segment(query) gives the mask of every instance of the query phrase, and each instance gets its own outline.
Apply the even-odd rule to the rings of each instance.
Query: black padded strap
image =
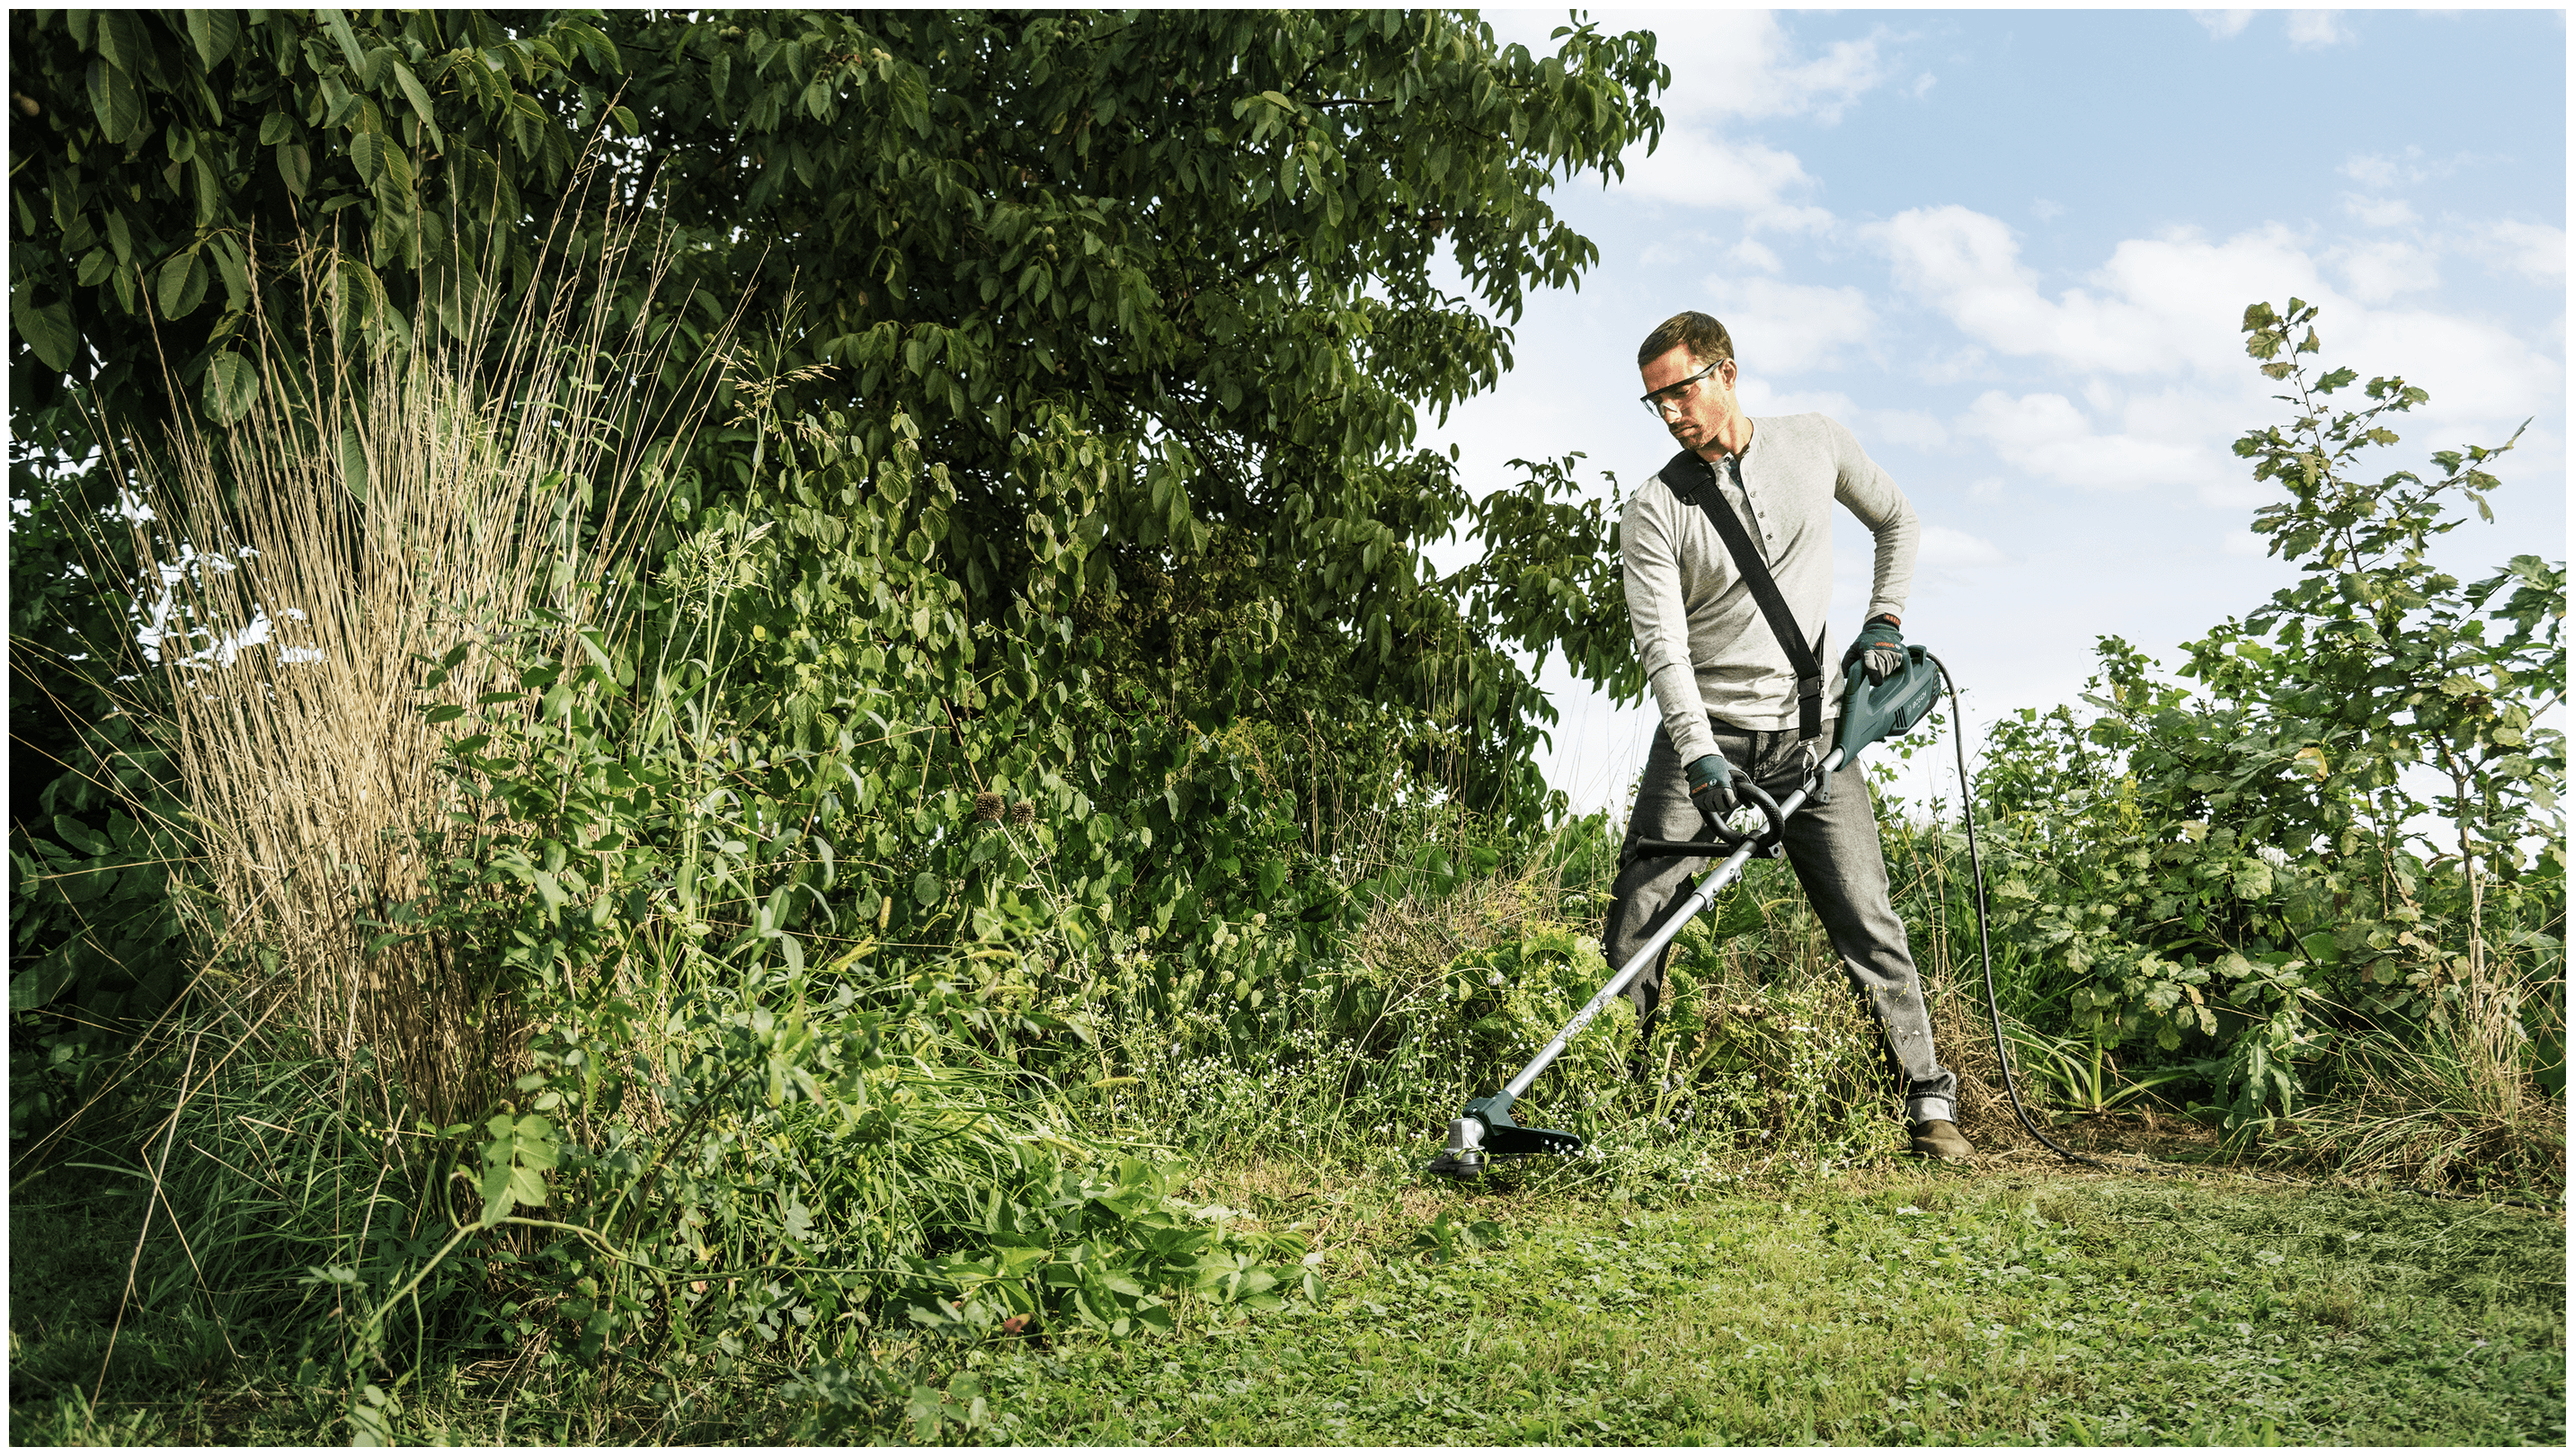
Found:
[[[1820,665],[1820,638],[1815,646],[1806,643],[1750,534],[1718,491],[1713,468],[1694,453],[1685,450],[1675,455],[1658,474],[1661,480],[1683,503],[1695,503],[1714,527],[1797,676],[1800,739],[1812,739],[1821,735],[1821,707],[1824,679]],[[1728,460],[1740,482],[1739,463],[1731,456]]]

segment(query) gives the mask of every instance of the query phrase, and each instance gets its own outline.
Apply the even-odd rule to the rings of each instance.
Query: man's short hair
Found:
[[[1662,322],[1645,339],[1638,352],[1637,363],[1640,369],[1677,347],[1685,348],[1696,363],[1702,365],[1734,358],[1730,338],[1724,326],[1714,317],[1695,311],[1684,311]]]

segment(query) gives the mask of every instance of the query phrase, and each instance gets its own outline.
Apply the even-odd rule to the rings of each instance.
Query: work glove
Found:
[[[1721,754],[1707,754],[1691,762],[1685,770],[1691,800],[1706,821],[1715,825],[1737,805],[1728,761]]]
[[[1905,668],[1905,652],[1901,631],[1895,620],[1882,614],[1869,620],[1847,649],[1840,665],[1845,675],[1854,662],[1861,663],[1871,687],[1882,685],[1889,677],[1899,675]]]

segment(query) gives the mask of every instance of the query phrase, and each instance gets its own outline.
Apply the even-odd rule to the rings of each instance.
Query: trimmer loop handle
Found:
[[[1745,774],[1734,786],[1738,796],[1760,809],[1766,821],[1766,828],[1752,832],[1736,831],[1720,820],[1709,820],[1709,826],[1717,842],[1729,851],[1749,841],[1756,856],[1777,857],[1784,834],[1784,816],[1775,798]]]
[[[1754,857],[1776,857],[1781,853],[1786,815],[1775,798],[1746,776],[1735,779],[1735,791],[1746,802],[1760,809],[1767,823],[1763,829],[1749,832],[1737,830],[1720,820],[1706,819],[1703,836],[1690,840],[1643,839],[1635,842],[1628,851],[1636,857],[1714,858],[1748,845]]]

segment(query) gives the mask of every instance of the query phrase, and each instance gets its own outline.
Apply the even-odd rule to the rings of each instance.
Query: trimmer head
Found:
[[[1584,1142],[1576,1135],[1553,1129],[1524,1127],[1512,1121],[1507,1110],[1514,1099],[1506,1092],[1497,1092],[1469,1102],[1460,1118],[1451,1121],[1446,1148],[1424,1170],[1430,1174],[1455,1178],[1477,1177],[1485,1173],[1490,1159],[1516,1157],[1539,1153],[1570,1155],[1581,1152]]]

